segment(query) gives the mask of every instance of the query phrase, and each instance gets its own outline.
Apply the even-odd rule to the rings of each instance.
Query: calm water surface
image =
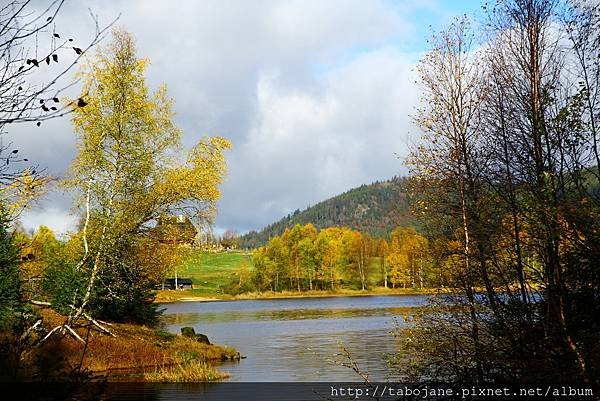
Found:
[[[427,296],[369,296],[365,297],[297,298],[293,299],[227,301],[217,302],[186,302],[162,304],[161,308],[166,308],[163,320],[166,329],[174,333],[179,333],[182,326],[193,326],[197,333],[206,334],[213,343],[234,347],[246,358],[238,362],[223,363],[218,369],[231,373],[230,381],[248,382],[349,381],[361,381],[352,370],[335,363],[348,363],[347,359],[342,356],[342,346],[348,350],[362,371],[367,372],[371,380],[380,381],[392,378],[386,368],[384,356],[397,350],[396,341],[390,333],[395,327],[405,325],[404,318],[412,312],[410,308],[425,305]]]

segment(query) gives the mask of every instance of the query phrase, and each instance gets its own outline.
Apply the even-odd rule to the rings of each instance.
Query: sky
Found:
[[[175,122],[184,131],[183,144],[190,147],[204,136],[218,135],[230,139],[234,148],[227,153],[228,175],[222,187],[215,227],[216,232],[258,230],[297,209],[302,209],[357,186],[408,173],[402,161],[410,146],[418,140],[418,129],[410,123],[420,96],[414,68],[427,46],[426,40],[432,31],[443,28],[454,16],[478,11],[481,1],[429,0],[187,0],[67,0],[55,21],[57,32],[74,37],[81,43],[92,36],[94,26],[90,11],[98,16],[101,26],[120,16],[116,24],[135,35],[139,56],[150,59],[146,80],[152,89],[163,83],[174,100]],[[46,122],[42,131],[26,123],[9,127],[6,139],[53,177],[60,178],[76,153],[75,137],[68,117]],[[36,206],[22,215],[21,220],[28,230],[45,224],[61,235],[75,228],[71,194],[51,188]],[[43,7],[48,2],[37,0],[35,7]]]

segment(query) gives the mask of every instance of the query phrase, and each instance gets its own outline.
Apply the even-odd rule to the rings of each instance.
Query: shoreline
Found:
[[[380,296],[407,296],[434,295],[441,291],[441,289],[434,288],[421,290],[407,289],[370,290],[366,291],[356,290],[343,290],[334,292],[326,291],[313,291],[299,292],[295,291],[273,292],[248,293],[236,295],[224,295],[215,294],[215,296],[196,296],[184,294],[190,290],[179,291],[169,290],[159,291],[154,302],[160,304],[183,302],[220,302],[246,300],[290,299],[309,298],[359,297]]]
[[[231,347],[200,341],[195,337],[167,332],[158,326],[154,327],[138,324],[113,322],[109,324],[112,336],[95,330],[75,329],[76,333],[87,341],[85,346],[71,336],[56,337],[26,355],[21,366],[23,372],[19,381],[33,381],[42,373],[46,379],[61,381],[69,380],[75,369],[85,373],[91,381],[124,382],[211,382],[226,379],[229,373],[218,370],[220,362],[242,359],[239,352]],[[51,310],[42,310],[41,314],[47,327],[53,327],[63,322],[65,317]],[[37,361],[41,358],[55,363],[52,372],[39,371]]]

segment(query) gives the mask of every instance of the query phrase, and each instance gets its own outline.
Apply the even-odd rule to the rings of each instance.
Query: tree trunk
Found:
[[[384,277],[384,286],[387,290],[388,286],[388,282],[387,267],[385,263],[385,256],[384,254],[381,258],[381,262],[383,267]]]

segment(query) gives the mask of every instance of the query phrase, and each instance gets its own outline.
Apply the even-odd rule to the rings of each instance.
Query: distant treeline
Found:
[[[298,224],[302,225],[311,224],[318,229],[329,227],[347,227],[375,237],[386,237],[398,226],[416,225],[415,220],[411,214],[407,194],[407,180],[402,177],[394,177],[389,180],[361,186],[307,208],[303,211],[297,210],[259,231],[252,231],[239,238],[239,244],[241,248],[253,249],[265,245],[271,237],[282,235],[286,229]]]
[[[285,290],[300,291],[313,290],[368,289],[374,286],[395,287],[422,287],[438,286],[443,283],[443,278],[429,258],[428,241],[413,228],[398,227],[391,234],[390,240],[376,238],[348,228],[332,227],[319,230],[311,224],[297,225],[290,229],[286,229],[281,236],[274,236],[267,245],[256,250],[253,256],[254,269],[250,270],[247,266],[240,266],[225,291],[234,294],[251,291],[281,291]]]

